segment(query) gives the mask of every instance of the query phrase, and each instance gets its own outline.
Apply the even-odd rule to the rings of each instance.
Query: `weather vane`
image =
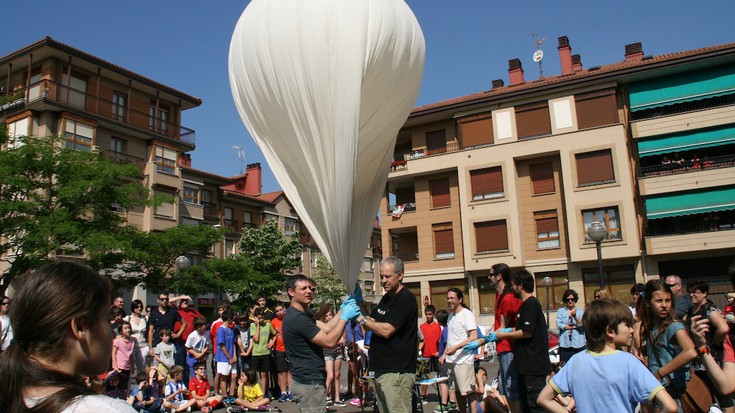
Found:
[[[237,151],[237,155],[240,160],[241,166],[240,170],[240,174],[241,176],[244,172],[245,156],[245,151],[241,146],[237,145],[234,145],[231,147]]]
[[[531,33],[524,33],[533,37],[536,45],[536,51],[534,52],[532,57],[533,61],[538,63],[539,67],[540,78],[544,77],[543,73],[542,60],[544,54],[542,48],[541,50],[541,45],[545,42],[545,38],[540,38],[536,32]]]

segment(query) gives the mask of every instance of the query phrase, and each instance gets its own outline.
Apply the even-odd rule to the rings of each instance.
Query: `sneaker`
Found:
[[[421,404],[424,405],[428,403],[428,400],[424,397],[422,395],[421,400]]]
[[[458,410],[458,405],[454,402],[449,401],[447,405],[447,409],[450,410]]]
[[[344,400],[335,400],[333,404],[334,406],[339,407],[344,407],[346,406],[346,402],[345,404]]]
[[[286,402],[288,399],[288,394],[284,392],[283,391],[277,401],[280,402]]]
[[[287,398],[288,401],[290,402],[294,402],[294,396],[290,393],[288,393]]]
[[[349,403],[350,405],[355,406],[359,406],[361,405],[361,401],[360,398],[356,397],[352,399],[351,399]]]
[[[328,398],[327,398],[326,402],[326,406],[332,406],[333,404],[333,403],[332,399]]]
[[[440,403],[436,406],[434,407],[433,412],[436,413],[447,413],[449,410],[448,406]]]

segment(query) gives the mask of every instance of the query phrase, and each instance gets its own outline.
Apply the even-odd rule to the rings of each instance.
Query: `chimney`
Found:
[[[521,61],[516,58],[508,61],[509,65],[508,69],[510,86],[521,84],[525,82],[523,69],[522,68]]]
[[[561,67],[561,74],[566,75],[574,73],[573,66],[573,61],[571,53],[571,48],[569,44],[569,40],[567,36],[562,36],[558,38],[558,48]]]
[[[581,62],[581,58],[579,54],[576,54],[571,56],[572,62],[572,71],[576,73],[577,72],[583,70],[582,64]]]
[[[248,164],[246,168],[246,175],[245,186],[243,192],[250,195],[257,195],[261,194],[262,188],[262,178],[261,167],[260,163],[254,163],[252,164]]]
[[[184,153],[186,154],[180,154],[178,161],[179,166],[187,167],[191,167],[191,156],[192,155]]]
[[[501,79],[497,79],[492,81],[492,89],[496,89],[504,86],[504,81]]]
[[[637,43],[629,44],[625,46],[625,61],[640,60],[644,55],[641,41]]]

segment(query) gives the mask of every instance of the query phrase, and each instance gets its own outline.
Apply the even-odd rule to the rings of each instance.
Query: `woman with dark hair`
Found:
[[[93,376],[105,372],[110,362],[113,336],[108,321],[110,310],[110,281],[86,266],[70,262],[57,262],[25,275],[19,281],[10,314],[15,334],[10,346],[0,356],[0,412],[42,412],[47,413],[90,412],[134,412],[131,406],[123,401],[96,394],[84,384],[83,376]]]
[[[140,351],[140,356],[136,355],[136,367],[138,372],[142,371],[150,362],[149,354],[150,350],[147,340],[147,323],[146,318],[143,312],[143,304],[141,300],[136,299],[131,302],[131,314],[125,317],[124,320],[130,323],[132,332],[132,337],[137,340]]]
[[[575,307],[579,297],[577,292],[571,289],[567,289],[562,296],[565,306],[557,310],[556,323],[559,330],[560,363],[564,364],[575,354],[582,351],[586,348],[586,341],[582,325],[582,321],[584,310]]]
[[[634,329],[634,342],[638,352],[647,356],[649,369],[662,384],[669,394],[678,401],[689,380],[689,363],[697,357],[697,351],[684,325],[675,319],[672,290],[662,280],[650,280],[645,285],[640,298],[637,303],[637,314],[640,321]]]

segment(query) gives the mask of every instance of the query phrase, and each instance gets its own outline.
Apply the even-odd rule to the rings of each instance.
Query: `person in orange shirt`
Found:
[[[271,321],[271,326],[276,330],[276,339],[274,347],[275,353],[275,366],[278,379],[278,383],[281,393],[278,402],[294,401],[290,391],[291,385],[291,380],[290,363],[287,357],[283,339],[282,328],[283,319],[285,315],[285,306],[282,304],[277,304],[274,308],[275,316]]]

